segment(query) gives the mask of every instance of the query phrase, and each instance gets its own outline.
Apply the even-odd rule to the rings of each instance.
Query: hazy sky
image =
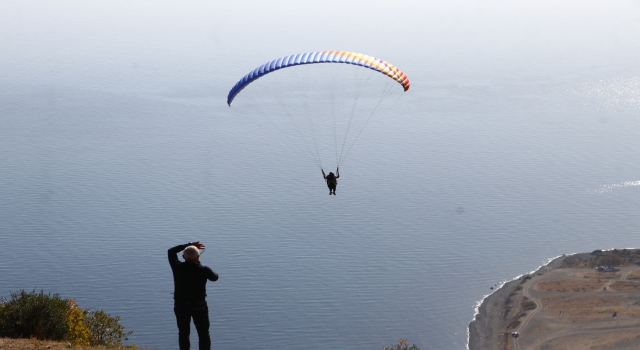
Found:
[[[122,88],[137,75],[137,86],[125,87],[138,93],[194,87],[207,87],[213,96],[223,99],[230,86],[253,67],[273,58],[293,53],[327,49],[361,52],[385,59],[402,68],[415,82],[452,77],[451,73],[487,71],[498,69],[517,69],[523,65],[537,65],[566,60],[568,69],[587,69],[603,60],[612,64],[638,59],[640,50],[640,1],[535,1],[524,2],[502,1],[477,2],[471,1],[268,1],[68,1],[50,2],[28,1],[1,1],[0,6],[0,72],[5,84],[31,83],[61,85],[76,85],[79,79],[86,88]]]

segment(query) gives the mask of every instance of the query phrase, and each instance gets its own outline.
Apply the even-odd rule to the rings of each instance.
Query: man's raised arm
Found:
[[[168,250],[168,259],[171,266],[173,266],[179,262],[180,262],[178,258],[178,253],[182,251],[188,246],[192,244],[190,241],[189,243],[180,245],[173,247]]]

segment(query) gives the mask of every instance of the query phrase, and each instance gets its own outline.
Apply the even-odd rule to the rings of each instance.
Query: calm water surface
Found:
[[[532,270],[552,257],[566,253],[638,246],[640,199],[640,49],[640,8],[634,2],[620,2],[615,5],[572,3],[578,9],[545,3],[546,11],[496,2],[479,9],[464,1],[451,6],[399,4],[408,16],[407,35],[375,13],[347,7],[347,13],[360,21],[374,21],[405,47],[366,40],[368,34],[339,35],[352,24],[341,24],[327,32],[298,35],[276,20],[325,21],[338,4],[308,9],[297,7],[270,19],[261,17],[258,9],[190,3],[184,7],[137,2],[129,5],[68,3],[44,6],[12,1],[0,4],[0,34],[6,43],[0,50],[0,227],[3,251],[0,261],[0,293],[37,288],[75,298],[82,307],[100,308],[121,317],[126,328],[136,331],[129,341],[147,347],[172,350],[178,343],[172,308],[172,278],[165,251],[172,246],[197,239],[208,245],[201,261],[220,274],[220,281],[208,285],[214,347],[252,349],[378,349],[402,337],[424,349],[464,349],[475,305],[497,283]],[[412,77],[412,87],[398,103],[393,115],[381,119],[359,140],[342,167],[338,195],[329,197],[318,169],[271,125],[253,121],[225,104],[227,90],[251,68],[278,56],[326,47],[366,52],[390,60]],[[255,26],[236,29],[232,22],[246,10]],[[252,32],[274,30],[270,46]]]

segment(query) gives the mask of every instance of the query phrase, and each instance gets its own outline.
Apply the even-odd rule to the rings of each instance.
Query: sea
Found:
[[[176,245],[199,240],[207,246],[200,259],[221,277],[207,286],[213,349],[381,349],[404,338],[421,349],[467,349],[467,328],[480,301],[503,282],[530,271],[561,254],[640,246],[640,5],[635,1],[515,4],[511,2],[397,2],[397,19],[381,7],[331,1],[312,5],[202,2],[56,2],[2,1],[0,13],[0,298],[22,289],[50,292],[74,299],[82,307],[119,315],[125,328],[134,332],[126,343],[150,349],[177,349],[177,329],[173,311],[173,282],[166,251]],[[341,165],[337,195],[329,196],[320,170],[334,171],[333,135],[321,141],[303,130],[301,139],[286,129],[306,111],[284,107],[282,115],[271,111],[278,103],[259,94],[267,115],[243,108],[243,90],[229,108],[226,94],[239,79],[263,63],[285,55],[327,49],[355,51],[384,59],[406,72],[412,86],[383,111],[359,135]],[[331,150],[320,164],[309,158],[303,145],[306,139]],[[287,84],[273,87],[287,96]],[[312,102],[315,89],[302,98]],[[338,93],[333,101],[346,102]]]

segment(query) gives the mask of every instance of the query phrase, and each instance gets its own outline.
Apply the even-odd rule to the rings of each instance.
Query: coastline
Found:
[[[640,349],[640,304],[637,299],[640,292],[640,248],[623,249],[595,250],[590,253],[578,253],[556,257],[534,271],[519,276],[503,284],[493,293],[485,297],[478,305],[474,319],[469,323],[467,348],[471,350],[486,349],[518,350],[523,349]]]
[[[582,256],[588,256],[590,253],[575,253],[568,255],[563,255],[549,259],[549,261],[535,270],[526,274],[522,274],[509,281],[507,281],[498,286],[494,292],[487,295],[479,302],[473,319],[469,324],[467,331],[468,335],[467,349],[471,350],[494,349],[500,340],[504,326],[503,316],[506,310],[504,301],[515,292],[518,287],[521,283],[524,276],[536,274],[561,267],[567,258]]]

